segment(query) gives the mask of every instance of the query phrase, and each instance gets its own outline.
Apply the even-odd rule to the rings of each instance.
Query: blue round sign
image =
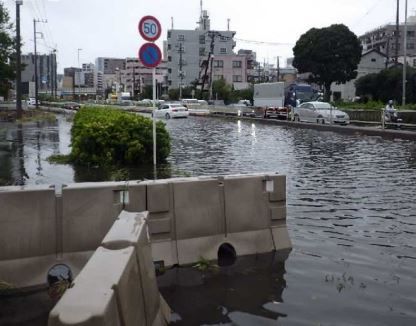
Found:
[[[140,60],[145,67],[152,68],[156,67],[161,62],[162,56],[161,51],[158,46],[153,43],[145,43],[140,47],[138,55]]]

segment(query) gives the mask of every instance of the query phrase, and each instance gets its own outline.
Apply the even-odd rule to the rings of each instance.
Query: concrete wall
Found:
[[[122,325],[126,326],[141,325],[167,325],[170,317],[170,309],[159,294],[151,255],[150,242],[147,231],[147,212],[139,213],[130,213],[123,211],[114,223],[95,252],[69,288],[50,313],[48,326],[77,325]]]
[[[134,212],[149,210],[148,228],[152,241],[152,256],[154,261],[163,261],[166,266],[196,262],[201,256],[210,259],[216,259],[219,246],[226,242],[230,243],[239,255],[250,254],[291,247],[286,227],[286,214],[285,177],[274,174],[266,175],[215,177],[183,178],[141,182],[137,181],[71,184],[59,190],[49,186],[35,187],[0,187],[0,273],[0,279],[19,287],[44,285],[49,268],[59,262],[68,264],[75,275],[81,270],[111,227],[122,210]],[[270,183],[275,185],[270,189]]]

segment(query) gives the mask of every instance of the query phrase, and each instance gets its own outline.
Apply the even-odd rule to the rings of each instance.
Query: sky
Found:
[[[23,44],[22,53],[33,52],[33,19],[47,20],[47,23],[37,23],[37,31],[41,32],[38,36],[37,52],[41,54],[50,52],[53,48],[57,48],[58,72],[62,72],[64,67],[78,66],[78,52],[80,56],[80,64],[94,62],[97,57],[136,57],[139,48],[145,41],[141,39],[137,27],[139,20],[146,15],[153,15],[160,21],[163,31],[161,37],[156,43],[161,46],[171,25],[172,16],[175,29],[195,29],[200,15],[200,0],[24,0],[21,9],[21,29]],[[396,0],[263,0],[203,0],[203,9],[208,11],[211,21],[211,30],[227,30],[227,19],[230,19],[230,30],[236,31],[237,46],[236,51],[242,48],[257,51],[257,61],[275,63],[278,56],[282,67],[286,65],[286,59],[293,56],[292,48],[302,34],[313,27],[319,28],[341,23],[347,25],[355,34],[359,35],[396,20]],[[8,10],[11,20],[15,21],[15,0],[0,0]],[[404,22],[405,10],[405,0],[400,0],[400,22]],[[415,1],[409,1],[408,15],[415,14]]]

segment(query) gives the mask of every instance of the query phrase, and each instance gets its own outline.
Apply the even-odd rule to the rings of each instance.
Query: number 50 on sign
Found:
[[[138,25],[138,29],[141,36],[146,40],[151,42],[155,41],[160,37],[161,33],[161,26],[159,22],[155,17],[151,16],[144,16],[140,21]]]

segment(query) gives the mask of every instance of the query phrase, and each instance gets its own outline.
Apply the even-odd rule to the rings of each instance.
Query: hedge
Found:
[[[98,107],[90,106],[81,109],[76,113],[71,131],[72,141],[72,150],[70,156],[70,160],[74,163],[84,165],[98,164],[99,165],[132,165],[153,162],[152,119],[130,113],[107,107]],[[157,140],[157,162],[164,162],[170,151],[170,138],[163,122],[159,121],[156,126]]]

